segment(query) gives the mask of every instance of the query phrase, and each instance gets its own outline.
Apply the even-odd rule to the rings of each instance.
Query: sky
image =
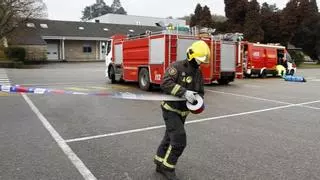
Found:
[[[128,15],[132,15],[147,16],[165,18],[171,16],[174,18],[182,17],[189,14],[193,13],[196,6],[199,2],[203,6],[207,5],[209,7],[212,14],[225,15],[224,10],[224,0],[120,0],[121,4],[127,12]],[[48,14],[48,18],[52,20],[79,21],[80,21],[82,16],[82,12],[86,6],[94,4],[97,0],[43,0],[47,7]],[[262,2],[266,2],[269,4],[276,4],[279,9],[283,9],[288,1],[289,0],[258,0],[261,6]],[[114,0],[104,0],[105,3],[110,6]],[[320,9],[320,1],[318,1],[318,6]]]

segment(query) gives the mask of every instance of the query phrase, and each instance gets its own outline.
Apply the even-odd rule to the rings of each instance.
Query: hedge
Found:
[[[18,61],[24,61],[26,56],[26,50],[24,48],[18,47],[7,47],[9,48],[5,48],[4,51],[5,54],[8,59]]]

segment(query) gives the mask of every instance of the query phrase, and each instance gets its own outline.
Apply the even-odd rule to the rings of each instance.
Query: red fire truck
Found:
[[[266,44],[254,43],[243,41],[241,46],[243,58],[243,71],[245,77],[250,77],[253,75],[257,75],[264,78],[269,74],[275,76],[277,75],[276,66],[280,64],[287,66],[287,74],[293,75],[296,71],[296,66],[290,55],[287,51],[285,47],[277,44]],[[283,59],[286,60],[283,64]]]
[[[160,32],[147,32],[143,35],[134,37],[130,37],[119,35],[114,36],[109,43],[106,61],[106,73],[105,77],[110,79],[113,84],[120,81],[131,82],[138,82],[141,89],[148,90],[154,85],[159,85],[161,82],[166,68],[173,62],[186,59],[186,49],[194,42],[200,39],[205,41],[209,46],[211,50],[210,64],[205,65],[201,65],[205,84],[210,84],[216,81],[220,84],[227,84],[236,78],[236,66],[242,66],[240,59],[240,42],[218,40],[214,40],[211,36],[204,36],[176,33],[164,30]]]

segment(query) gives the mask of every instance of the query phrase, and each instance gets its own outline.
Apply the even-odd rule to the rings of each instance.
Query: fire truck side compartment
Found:
[[[115,48],[115,53],[114,62],[117,66],[118,65],[122,64],[123,60],[123,45],[121,44],[116,44],[114,50]]]
[[[136,39],[125,41],[123,43],[124,47],[124,51],[123,58],[124,56],[123,67],[124,71],[123,76],[126,81],[137,81],[138,79],[139,72],[139,68],[144,67],[148,67],[149,59],[149,40],[145,38],[141,38],[143,39]]]
[[[186,53],[187,48],[192,45],[192,43],[196,41],[195,39],[178,39],[177,46],[177,61],[185,60],[187,58]]]
[[[236,44],[233,42],[222,42],[221,47],[221,64],[220,66],[221,76],[220,78],[224,80],[230,81],[234,81],[236,68],[237,51],[236,47],[237,48]]]
[[[150,66],[149,67],[150,79],[151,83],[155,84],[159,84],[161,83],[162,75],[164,71],[164,68],[163,68],[166,58],[166,41],[165,36],[157,38],[152,38],[150,41],[150,53],[149,62]]]
[[[221,51],[221,59],[223,59],[223,61],[221,61],[221,72],[234,72],[235,70],[235,59],[237,58],[236,53],[236,47],[234,43],[230,44],[232,43],[223,42],[222,44]]]

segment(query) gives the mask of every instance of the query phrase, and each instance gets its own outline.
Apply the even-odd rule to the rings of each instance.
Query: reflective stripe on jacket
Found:
[[[189,111],[181,111],[177,109],[171,107],[171,106],[164,102],[161,103],[161,104],[163,108],[169,111],[171,111],[175,112],[179,114],[183,117],[185,117],[191,112]]]

